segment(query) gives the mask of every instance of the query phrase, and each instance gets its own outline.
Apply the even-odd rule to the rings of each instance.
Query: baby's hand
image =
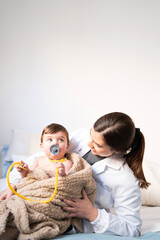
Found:
[[[63,163],[58,163],[57,166],[59,169],[59,175],[61,176],[65,176],[66,175],[65,171],[65,167]]]
[[[6,188],[2,195],[0,196],[0,200],[7,200],[8,201],[13,194],[14,194],[11,190],[10,188]],[[16,190],[16,186],[13,184],[11,184],[12,188],[15,190]]]
[[[16,168],[18,172],[20,172],[22,178],[26,177],[27,174],[29,170],[28,165],[29,164],[27,164],[21,160],[20,163],[23,165],[17,165]]]

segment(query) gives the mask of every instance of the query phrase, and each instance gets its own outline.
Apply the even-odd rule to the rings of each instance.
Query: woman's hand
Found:
[[[75,199],[69,200],[65,199],[63,200],[67,205],[68,206],[64,206],[63,209],[68,212],[69,212],[69,217],[75,217],[84,218],[90,221],[94,221],[97,217],[98,215],[98,211],[93,205],[90,201],[84,189],[82,191],[82,199]]]
[[[11,190],[10,188],[7,188],[0,197],[0,200],[7,200],[8,201],[13,194],[14,196],[14,194]],[[16,190],[16,186],[13,184],[11,184],[12,188],[15,190]]]

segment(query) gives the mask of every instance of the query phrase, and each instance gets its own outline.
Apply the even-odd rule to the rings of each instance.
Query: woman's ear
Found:
[[[43,143],[40,143],[40,146],[43,150]]]

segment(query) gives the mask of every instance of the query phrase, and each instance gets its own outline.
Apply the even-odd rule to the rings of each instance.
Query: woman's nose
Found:
[[[93,147],[93,141],[91,139],[88,143],[88,145],[90,148]]]

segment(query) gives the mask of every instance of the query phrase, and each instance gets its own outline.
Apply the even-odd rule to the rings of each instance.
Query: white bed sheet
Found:
[[[155,232],[160,231],[160,207],[154,207],[146,206],[142,206],[141,209],[141,214],[142,222],[143,222],[141,231],[142,235],[148,232]]]
[[[142,225],[142,232],[141,230],[142,235],[148,232],[155,232],[160,231],[160,207],[154,207],[146,206],[142,206],[141,209],[141,216],[143,224]],[[0,192],[6,188],[7,186],[6,178],[1,178],[0,181]]]

